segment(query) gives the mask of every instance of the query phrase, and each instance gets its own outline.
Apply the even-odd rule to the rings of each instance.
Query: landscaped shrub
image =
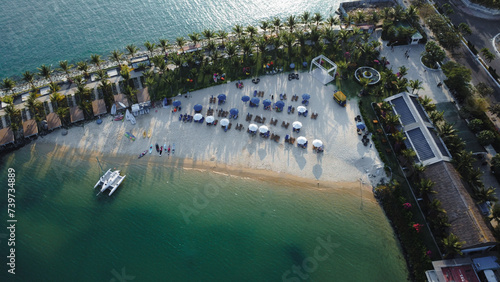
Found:
[[[478,118],[474,119],[469,123],[469,127],[475,134],[483,129],[483,123],[481,119],[476,119]]]
[[[485,146],[491,144],[495,139],[495,133],[489,130],[482,130],[478,135],[478,140],[481,145]]]

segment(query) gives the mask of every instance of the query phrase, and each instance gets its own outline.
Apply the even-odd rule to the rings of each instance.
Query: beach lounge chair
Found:
[[[279,135],[275,135],[274,140],[275,142],[279,142],[280,138],[280,136]]]
[[[228,130],[231,129],[232,123],[229,123],[227,130],[228,128]]]
[[[287,134],[285,137],[285,142],[288,142],[290,136]]]
[[[179,117],[179,121],[181,121],[183,117],[183,115],[182,113]]]

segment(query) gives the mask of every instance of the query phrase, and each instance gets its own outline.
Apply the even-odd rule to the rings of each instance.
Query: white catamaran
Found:
[[[94,189],[98,187],[100,185],[102,185],[98,195],[108,189],[110,190],[109,195],[110,196],[113,194],[118,187],[123,181],[125,179],[126,175],[122,176],[119,170],[111,171],[111,169],[108,169],[99,179],[94,187]]]

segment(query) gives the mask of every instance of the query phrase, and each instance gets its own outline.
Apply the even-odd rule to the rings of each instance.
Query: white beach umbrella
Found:
[[[302,106],[298,106],[297,109],[299,113],[303,113],[307,110],[306,107]]]
[[[321,140],[315,139],[315,141],[314,139],[312,143],[313,145],[313,146],[317,147],[321,147],[323,146],[323,142]]]
[[[215,122],[214,121],[214,116],[207,116],[206,118],[206,122],[209,123]]]
[[[298,121],[296,121],[292,123],[292,125],[294,129],[300,129],[302,127],[302,123]]]
[[[203,116],[202,115],[198,113],[199,114],[195,114],[193,118],[194,118],[195,122],[196,121],[202,120],[201,119]]]
[[[301,136],[297,138],[297,143],[301,145],[305,144],[307,141],[307,139],[305,137]]]
[[[255,124],[250,124],[248,127],[250,131],[254,131],[255,132],[258,128],[259,127]]]
[[[263,125],[259,127],[259,132],[264,133],[268,132],[269,130],[267,126]]]
[[[221,120],[220,123],[222,126],[227,126],[229,124],[229,120],[225,118]]]

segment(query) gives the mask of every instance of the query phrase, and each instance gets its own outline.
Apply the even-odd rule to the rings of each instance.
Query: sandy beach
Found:
[[[378,184],[385,175],[377,152],[374,146],[364,146],[361,142],[361,137],[356,132],[355,117],[360,114],[356,100],[349,100],[345,108],[340,107],[332,98],[334,85],[325,86],[306,73],[301,73],[300,80],[288,81],[288,74],[261,77],[260,84],[253,84],[250,79],[243,81],[244,89],[237,89],[234,82],[216,86],[193,92],[187,98],[183,95],[176,98],[182,102],[182,111],[176,113],[172,113],[172,108],[153,108],[150,113],[136,117],[137,122],[134,126],[128,121],[114,121],[110,115],[103,118],[103,123],[99,125],[94,122],[70,128],[64,137],[59,130],[36,140],[36,144],[52,144],[74,150],[80,154],[130,155],[130,162],[147,162],[154,158],[154,163],[182,166],[186,168],[205,168],[216,171],[229,170],[233,173],[252,170],[254,175],[259,174],[283,178],[292,176],[313,181],[320,185],[324,182],[358,182],[361,178],[365,183]],[[208,107],[215,109],[215,118],[221,120],[217,115],[217,109],[229,110],[233,108],[239,109],[239,119],[230,119],[233,127],[225,133],[221,125],[213,126],[192,122],[179,121],[179,114],[194,114],[193,107],[196,103],[203,106],[202,113],[205,117]],[[252,136],[246,132],[250,122],[244,121],[247,113],[264,116],[270,132],[281,136],[280,143],[258,136]],[[156,143],[175,145],[175,154],[159,156],[155,151],[138,160],[137,155]],[[279,93],[286,93],[285,107],[283,112],[264,110],[262,104],[263,99],[270,99],[274,94],[274,102],[279,101]],[[289,105],[296,107],[301,105],[301,97],[305,92],[311,95],[307,117],[298,116],[296,109],[294,114],[288,114],[286,110]],[[252,108],[240,100],[243,95],[253,96],[254,90],[265,92],[258,108]],[[285,134],[295,137],[303,136],[307,138],[309,143],[307,150],[284,142]],[[227,95],[226,103],[221,105],[209,104],[209,98],[222,93]],[[324,143],[324,152],[317,154],[312,149],[312,142],[316,138]],[[304,125],[299,133],[293,133],[291,124],[295,121],[299,121]],[[136,141],[132,141],[124,136],[125,132],[130,132],[136,136]],[[153,132],[151,138],[143,138],[144,130]],[[236,123],[241,123],[245,128],[241,131],[235,130]],[[287,130],[281,126],[282,121],[291,123]],[[276,126],[270,125],[271,117],[278,120]],[[295,94],[299,95],[299,100],[292,102],[291,97]],[[317,119],[311,119],[311,113],[318,113]]]

